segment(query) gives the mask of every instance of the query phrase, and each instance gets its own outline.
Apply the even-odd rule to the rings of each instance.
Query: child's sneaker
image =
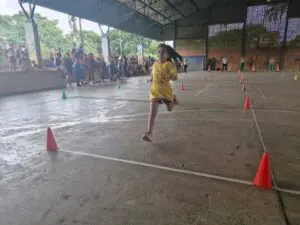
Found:
[[[152,136],[149,132],[145,132],[143,136],[142,137],[143,140],[147,142],[152,142]]]

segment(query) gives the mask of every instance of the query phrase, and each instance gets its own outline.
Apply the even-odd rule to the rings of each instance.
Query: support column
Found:
[[[176,46],[177,32],[177,22],[175,19],[174,24],[174,31],[173,46],[176,51]]]
[[[102,53],[104,60],[105,61],[108,66],[109,64],[109,62],[111,57],[110,46],[110,42],[107,34],[103,34],[101,38],[102,48]]]
[[[209,8],[208,11],[208,15],[206,27],[206,34],[205,41],[206,39],[205,44],[205,60],[207,63],[209,52],[209,26],[211,18],[211,8]]]
[[[246,27],[247,17],[247,13],[246,11],[246,15],[244,19],[242,31],[242,39],[241,52],[241,56],[244,57],[245,55],[245,48],[246,32]]]
[[[110,43],[109,39],[108,34],[110,30],[109,26],[108,29],[105,33],[104,31],[101,26],[103,26],[99,23],[98,22],[98,26],[100,30],[101,34],[101,41],[102,55],[104,60],[107,65],[109,65],[110,57],[111,59]]]
[[[138,44],[137,47],[137,51],[138,63],[139,65],[143,65],[144,52],[143,45],[144,44]]]
[[[280,69],[283,70],[285,66],[285,52],[286,48],[287,34],[289,22],[289,11],[290,3],[288,3],[286,15],[285,26],[283,40],[280,50]]]
[[[29,57],[30,61],[35,61],[40,69],[41,68],[43,67],[43,63],[41,55],[40,40],[38,29],[38,27],[34,19],[34,16],[36,4],[34,3],[32,8],[30,4],[29,10],[30,8],[29,12],[26,12],[26,11],[21,0],[19,0],[19,4],[27,19],[27,20],[24,25],[26,40],[26,44],[28,49]]]

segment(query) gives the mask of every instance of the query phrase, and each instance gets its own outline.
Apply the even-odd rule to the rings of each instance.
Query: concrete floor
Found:
[[[241,109],[246,95],[241,90],[236,73],[224,73],[214,72],[211,77],[205,72],[192,72],[180,75],[180,80],[174,83],[174,89],[181,104],[171,114],[162,106],[158,115],[153,144],[145,143],[140,139],[147,126],[148,108],[148,85],[145,77],[132,78],[128,80],[118,89],[113,86],[99,87],[67,88],[67,101],[62,100],[60,91],[52,91],[4,98],[0,99],[0,220],[2,225],[46,225],[50,224],[125,225],[182,225],[218,225],[267,225],[286,224],[276,191],[261,190],[251,186],[186,174],[182,170],[192,171],[249,181],[253,179],[262,154],[262,146],[251,111]],[[300,83],[293,80],[293,74],[245,73],[246,87],[251,99],[265,145],[270,152],[271,164],[278,186],[288,189],[300,190],[300,155],[299,151],[300,147]],[[281,192],[285,210],[291,225],[300,225],[300,196]],[[60,149],[56,154],[45,152],[45,136],[48,125],[52,128]],[[178,91],[181,84],[185,85],[186,90],[182,92]],[[179,169],[172,172],[168,168]]]

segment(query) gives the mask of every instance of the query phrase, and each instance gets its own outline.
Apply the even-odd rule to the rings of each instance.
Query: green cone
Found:
[[[62,91],[62,99],[64,100],[68,99],[67,98],[64,88]]]
[[[119,89],[120,89],[120,82],[118,82],[116,88]]]

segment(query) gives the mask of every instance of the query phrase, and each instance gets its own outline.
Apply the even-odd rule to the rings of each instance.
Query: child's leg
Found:
[[[152,101],[150,104],[150,112],[148,122],[148,131],[146,132],[145,133],[142,138],[143,138],[143,140],[150,142],[152,142],[152,134],[155,122],[155,120],[157,113],[159,105],[159,103],[155,101]]]
[[[178,105],[179,104],[177,99],[176,95],[173,95],[173,98],[172,102],[170,102],[166,103],[167,109],[169,112],[173,110],[174,106]]]

